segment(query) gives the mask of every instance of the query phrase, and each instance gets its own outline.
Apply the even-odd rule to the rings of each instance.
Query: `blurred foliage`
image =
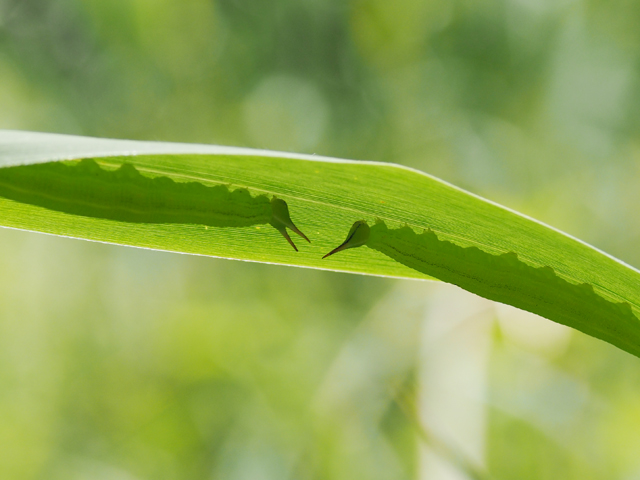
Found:
[[[382,0],[0,0],[0,127],[112,137],[229,144],[401,163],[419,168],[565,230],[636,266],[640,265],[638,205],[640,201],[640,3],[628,0],[492,0],[488,1]],[[431,285],[142,251],[5,230],[0,233],[0,472],[2,479],[143,479],[426,478],[424,463],[429,461],[411,420],[399,411],[388,385],[424,381],[414,372],[434,370],[421,359],[420,334],[436,299]],[[637,360],[604,343],[495,307],[484,388],[481,462],[497,479],[640,479],[639,370]],[[458,296],[441,315],[445,324],[454,309],[473,304],[472,296]],[[456,363],[450,358],[437,365],[444,376],[455,380]]]

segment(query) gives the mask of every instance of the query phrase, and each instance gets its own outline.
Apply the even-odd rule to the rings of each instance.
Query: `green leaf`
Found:
[[[85,239],[168,251],[376,275],[421,279],[438,278],[485,297],[531,311],[604,340],[640,357],[640,272],[593,247],[541,223],[462,190],[416,170],[392,164],[349,161],[304,155],[214,146],[113,140],[0,130],[0,222],[2,226]],[[282,238],[298,228],[297,251]],[[352,243],[326,259],[322,257],[343,243],[348,233]],[[366,227],[357,232],[355,221]]]

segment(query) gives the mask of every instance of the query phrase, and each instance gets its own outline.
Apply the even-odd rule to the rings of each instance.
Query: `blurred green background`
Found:
[[[488,302],[449,286],[245,263],[140,250],[0,229],[0,479],[132,480],[154,479],[470,479],[457,458],[464,458],[500,479],[640,479],[640,362],[614,347],[517,310]],[[213,143],[402,163],[427,172],[558,227],[634,265],[640,267],[640,187],[640,2],[629,0],[351,0],[0,0],[0,127],[121,138]]]

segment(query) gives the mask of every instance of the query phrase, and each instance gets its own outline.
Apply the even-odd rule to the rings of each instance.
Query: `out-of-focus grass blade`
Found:
[[[28,169],[34,185],[44,181],[35,165],[54,161],[94,159],[102,169],[114,171],[126,162],[148,178],[167,177],[178,183],[185,182],[247,190],[252,196],[285,199],[295,225],[310,238],[311,243],[298,241],[298,253],[269,224],[240,227],[211,227],[186,217],[184,223],[141,223],[68,212],[85,210],[48,208],[36,202],[15,200],[21,196],[0,195],[0,222],[2,226],[118,244],[187,253],[366,274],[411,278],[439,278],[488,298],[517,306],[581,330],[640,357],[640,272],[582,242],[541,223],[462,190],[416,170],[390,164],[362,162],[217,146],[112,140],[14,131],[0,131],[0,167]],[[363,219],[371,226],[371,240],[364,246],[347,250],[322,260],[324,255],[342,243],[354,222]],[[82,203],[82,185],[76,185],[70,195],[68,202]],[[175,197],[176,203],[188,201]]]

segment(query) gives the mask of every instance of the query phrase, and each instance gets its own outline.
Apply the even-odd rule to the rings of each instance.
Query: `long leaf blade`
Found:
[[[390,164],[347,161],[318,157],[217,146],[112,140],[26,132],[0,131],[0,167],[25,166],[55,161],[93,158],[102,169],[114,170],[126,163],[133,166],[141,175],[151,178],[166,177],[178,182],[249,190],[252,196],[277,197],[287,201],[293,222],[312,240],[294,251],[275,228],[260,224],[236,228],[219,228],[192,221],[168,223],[140,223],[67,213],[30,202],[0,197],[0,222],[2,226],[139,247],[246,260],[368,274],[412,278],[439,278],[456,284],[474,293],[523,308],[581,330],[640,357],[640,272],[582,242],[541,223],[462,190],[416,170]],[[324,255],[342,243],[353,222],[364,219],[372,228],[372,240],[363,246],[322,259]]]

